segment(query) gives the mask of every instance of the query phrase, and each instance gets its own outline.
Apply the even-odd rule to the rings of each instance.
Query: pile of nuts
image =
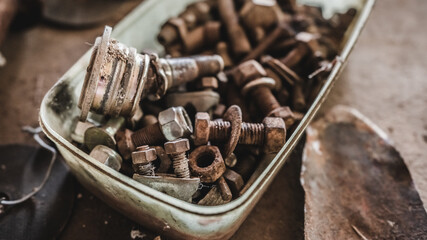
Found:
[[[226,203],[240,196],[250,184],[252,174],[259,163],[259,155],[278,153],[286,140],[317,95],[337,57],[343,37],[356,12],[353,8],[344,14],[337,14],[330,19],[324,19],[320,7],[298,6],[292,1],[258,0],[206,0],[192,3],[177,17],[170,18],[161,28],[158,39],[165,49],[168,57],[160,58],[151,52],[137,53],[135,49],[110,38],[111,28],[107,27],[102,37],[97,38],[83,87],[79,105],[82,111],[80,118],[76,119],[72,139],[98,161],[146,185],[182,200],[204,205],[217,205]]]

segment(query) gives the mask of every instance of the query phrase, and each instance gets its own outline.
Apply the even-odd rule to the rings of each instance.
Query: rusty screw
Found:
[[[183,107],[171,107],[159,113],[158,121],[156,124],[150,125],[139,130],[133,133],[131,137],[133,142],[135,146],[148,145],[156,145],[168,140],[174,140],[181,137],[185,137],[191,134],[193,130],[192,123]]]
[[[264,116],[271,117],[278,117],[282,118],[285,122],[288,129],[294,122],[294,117],[292,111],[286,106],[282,107],[277,100],[271,91],[271,89],[275,87],[275,82],[272,78],[265,77],[267,74],[265,70],[257,61],[253,60],[249,60],[241,64],[237,67],[233,73],[233,78],[237,86],[243,87],[241,91],[244,96],[250,94],[254,100],[260,110],[263,112]]]
[[[132,163],[134,170],[137,174],[148,176],[154,176],[154,166],[152,162],[157,159],[156,151],[154,148],[150,148],[148,145],[144,145],[137,148],[132,154]]]
[[[177,177],[182,178],[190,178],[190,173],[189,169],[188,162],[189,161],[186,155],[186,151],[190,150],[190,145],[188,139],[179,139],[171,141],[165,143],[164,145],[165,151],[168,155],[170,155],[173,160],[173,165],[174,171]]]
[[[274,118],[266,117],[262,123],[242,123],[238,141],[241,144],[263,146],[266,153],[274,153],[279,151],[284,144],[286,139],[286,129],[284,121],[280,118]],[[201,112],[196,114],[195,125],[195,144],[201,145],[207,143],[207,141],[222,142],[230,138],[231,132],[231,123],[228,121],[223,121],[219,120],[210,122],[208,113]]]

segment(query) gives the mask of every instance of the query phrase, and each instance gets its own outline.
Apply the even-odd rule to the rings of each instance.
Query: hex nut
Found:
[[[134,165],[138,165],[142,164],[144,165],[149,163],[157,159],[157,155],[156,150],[145,145],[146,146],[141,146],[136,149],[136,151],[132,152],[132,162]]]
[[[241,87],[242,86],[249,81],[255,79],[263,77],[265,77],[267,74],[265,70],[261,65],[261,64],[254,60],[249,60],[247,61],[242,63],[235,68],[232,73],[232,76],[237,86]]]
[[[122,162],[122,158],[121,157],[117,152],[110,148],[106,146],[102,145],[96,145],[92,150],[89,155],[95,159],[99,162],[117,171],[119,171],[121,167]]]
[[[264,137],[265,141],[264,145],[264,149],[263,149],[265,153],[277,153],[282,148],[286,141],[286,126],[284,121],[282,118],[278,118],[266,117],[263,121],[264,127],[265,125],[264,131],[265,135]]]
[[[209,140],[210,129],[209,127],[210,117],[208,113],[204,112],[198,112],[195,117],[194,141],[195,146],[203,145],[207,144]]]
[[[243,187],[244,186],[244,182],[242,176],[238,173],[230,169],[227,169],[223,175],[223,176],[227,183],[234,196],[239,196],[240,191]]]
[[[204,145],[197,148],[190,154],[189,159],[189,166],[192,173],[196,176],[200,177],[201,182],[208,183],[212,183],[219,179],[222,176],[226,169],[226,167],[219,149],[215,146]]]
[[[188,139],[184,138],[180,139],[178,139],[171,141],[167,142],[164,144],[165,152],[168,154],[176,154],[183,153],[189,150],[190,149],[190,145]]]
[[[182,107],[171,107],[159,113],[158,119],[160,126],[162,132],[165,138],[169,141],[174,140],[178,138],[183,137],[190,135],[193,131],[192,123],[184,108]]]

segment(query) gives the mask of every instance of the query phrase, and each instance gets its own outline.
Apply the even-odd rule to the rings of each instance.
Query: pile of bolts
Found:
[[[179,16],[169,19],[162,27],[157,37],[167,53],[165,58],[159,58],[157,54],[147,51],[140,53],[110,37],[111,28],[106,27],[103,36],[96,39],[79,102],[81,116],[76,119],[71,137],[76,144],[98,161],[146,185],[182,200],[203,205],[217,205],[226,203],[240,196],[254,180],[253,174],[264,154],[273,154],[279,152],[286,140],[317,95],[337,57],[344,34],[356,13],[354,9],[327,19],[323,18],[321,8],[296,5],[294,1],[256,0],[208,0],[191,3]]]

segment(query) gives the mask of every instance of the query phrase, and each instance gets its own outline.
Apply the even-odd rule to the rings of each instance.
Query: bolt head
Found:
[[[171,107],[159,113],[158,120],[163,134],[166,139],[170,141],[181,137],[185,137],[190,135],[193,131],[192,123],[188,115],[183,107]]]
[[[246,83],[252,80],[266,76],[267,74],[265,70],[261,65],[261,64],[254,60],[251,60],[244,62],[236,67],[232,72],[232,76],[237,86],[241,87],[242,86]]]
[[[263,123],[265,127],[265,135],[264,140],[265,138],[264,151],[266,153],[277,153],[282,148],[286,141],[286,128],[284,120],[281,118],[277,118],[268,117],[264,118]]]
[[[84,143],[84,135],[87,129],[88,129],[95,126],[93,123],[87,122],[77,121],[74,129],[71,135],[71,138],[75,141],[79,143]]]
[[[269,116],[267,117],[277,117],[282,118],[285,122],[287,130],[288,129],[293,125],[295,121],[295,117],[291,109],[287,106],[282,106],[282,107],[275,109],[267,115]]]
[[[251,0],[246,2],[240,11],[239,15],[244,25],[251,28],[259,27],[266,28],[273,26],[278,20],[280,14],[284,14],[280,10],[276,3],[276,1],[272,0]]]
[[[136,151],[132,152],[132,161],[133,165],[147,164],[157,159],[157,154],[155,149],[147,146],[142,146],[144,147],[138,147]]]
[[[118,171],[121,168],[122,160],[121,156],[115,151],[112,149],[106,146],[102,145],[96,145],[98,146],[94,147],[90,153],[91,158],[92,157],[101,163],[114,169]]]
[[[189,150],[190,149],[190,145],[188,139],[182,138],[183,139],[178,139],[171,141],[167,142],[164,144],[165,152],[168,154],[176,154],[185,152]]]
[[[208,143],[209,139],[210,128],[209,127],[210,117],[208,113],[204,112],[200,112],[196,114],[195,120],[194,139],[194,144],[198,146],[201,145],[205,145]]]

